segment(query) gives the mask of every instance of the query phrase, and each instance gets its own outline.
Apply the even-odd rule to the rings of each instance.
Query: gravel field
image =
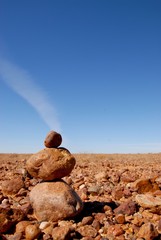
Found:
[[[84,206],[82,211],[77,215],[68,219],[64,219],[57,221],[39,221],[35,218],[29,198],[29,194],[36,184],[43,182],[42,180],[31,177],[26,170],[26,162],[32,154],[0,154],[0,239],[14,240],[29,239],[27,240],[38,239],[42,239],[47,240],[52,239],[63,240],[73,239],[94,240],[121,240],[125,239],[132,240],[144,240],[161,239],[161,153],[153,154],[73,154],[76,160],[76,164],[70,175],[63,178],[64,181],[74,189],[82,201]]]

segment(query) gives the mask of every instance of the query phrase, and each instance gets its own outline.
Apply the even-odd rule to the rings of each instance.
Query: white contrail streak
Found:
[[[41,89],[35,84],[33,79],[28,72],[12,63],[7,60],[1,59],[0,60],[0,79],[1,79],[12,89],[29,103],[38,113],[44,121],[49,127],[50,129],[54,129],[55,130],[60,131],[60,126],[55,109],[51,103],[49,101],[46,95],[42,89]]]

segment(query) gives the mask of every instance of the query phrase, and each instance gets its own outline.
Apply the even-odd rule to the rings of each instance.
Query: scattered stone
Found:
[[[28,240],[32,240],[37,239],[40,234],[40,230],[37,224],[29,224],[31,225],[27,225],[25,229],[25,239]]]
[[[100,186],[96,186],[98,185],[94,186],[90,186],[88,189],[88,193],[92,194],[95,195],[93,194],[98,194],[100,190]]]
[[[45,147],[50,148],[56,148],[60,146],[62,142],[62,136],[58,133],[54,131],[50,131],[47,135],[44,142]]]
[[[29,225],[30,225],[30,221],[20,221],[20,222],[16,224],[16,233],[23,233],[24,235],[26,227]]]
[[[119,188],[117,189],[113,189],[112,193],[112,197],[117,200],[121,199],[124,195],[123,189]]]
[[[107,181],[107,176],[108,178],[107,172],[103,171],[104,172],[100,172],[95,175],[95,179],[99,181]]]
[[[84,217],[82,220],[82,225],[90,225],[93,221],[93,217],[91,216],[86,216],[88,217]]]
[[[13,174],[12,179],[7,180],[2,182],[1,189],[2,187],[2,191],[4,195],[13,195],[17,193],[18,193],[19,190],[24,187],[24,182],[22,178],[22,176],[18,175],[20,176],[14,176]]]
[[[92,224],[93,227],[98,231],[101,227],[101,226],[100,222],[96,219],[95,218]]]
[[[97,230],[91,226],[89,225],[84,225],[86,226],[82,226],[77,229],[77,231],[82,235],[80,236],[87,237],[94,237],[92,238],[96,237],[97,233]]]
[[[154,197],[153,195],[149,194],[140,194],[136,195],[135,199],[136,201],[141,207],[146,208],[152,208],[156,207],[161,206],[161,198],[159,197]]]
[[[0,233],[5,233],[14,225],[18,222],[22,220],[24,218],[24,214],[20,209],[2,208],[0,206]]]
[[[136,182],[135,180],[134,187],[139,194],[145,193],[148,192],[153,192],[157,190],[159,190],[159,188],[157,184],[156,183],[152,183],[150,179],[138,179]]]
[[[8,240],[20,240],[24,239],[22,233],[14,233],[13,235],[9,236],[10,237],[6,239]],[[1,238],[0,237],[0,239],[1,239]]]
[[[44,236],[48,235],[47,236],[49,235],[51,237],[53,229],[53,228],[57,226],[57,223],[56,222],[52,223],[54,222],[49,222],[51,223],[47,226],[46,227],[46,228],[41,229],[39,225],[39,227],[42,233],[44,233]],[[49,239],[51,239],[50,237]]]
[[[142,225],[137,235],[138,237],[148,240],[152,240],[157,237],[158,237],[159,234],[158,233],[156,229],[155,228],[154,224],[153,224],[149,222],[150,223],[146,223]]]
[[[27,170],[30,174],[32,176],[36,178],[39,178],[47,181],[48,180],[60,179],[70,174],[74,167],[76,162],[74,157],[70,154],[68,150],[64,149],[48,148],[46,148],[33,155],[27,160],[26,165]]]
[[[48,221],[44,221],[42,222],[41,222],[39,226],[40,230],[43,230],[51,225],[50,224]]]
[[[105,213],[96,213],[95,218],[97,220],[101,223],[99,224],[103,224],[106,220],[107,222],[107,217]]]
[[[130,171],[126,171],[122,173],[121,177],[121,181],[127,183],[136,181],[138,177],[136,173],[131,173]]]
[[[120,224],[124,224],[125,222],[125,215],[123,214],[119,214],[115,216],[115,218],[116,222]]]
[[[115,224],[117,225],[112,225],[108,226],[107,231],[107,237],[111,239],[115,239],[113,238],[121,235],[125,232],[124,231],[119,224]]]
[[[161,219],[159,219],[158,226],[158,233],[161,234]]]
[[[64,227],[59,226],[61,227],[55,227],[52,232],[52,236],[54,240],[63,240],[70,239],[70,236],[71,228],[67,226],[62,226]]]
[[[135,213],[136,211],[136,203],[133,201],[129,201],[125,202],[121,204],[120,205],[120,206],[115,209],[114,208],[114,212],[117,216],[117,214],[122,214],[131,215]]]
[[[51,182],[45,182],[38,184],[31,190],[30,195],[30,201],[33,207],[35,216],[38,221],[57,221],[61,219],[70,218],[76,215],[82,210],[83,206],[83,204],[81,200],[74,190],[66,183],[60,180],[59,181]]]

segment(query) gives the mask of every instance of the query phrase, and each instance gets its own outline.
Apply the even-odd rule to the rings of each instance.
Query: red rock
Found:
[[[13,195],[17,193],[18,193],[19,190],[24,187],[24,182],[21,176],[17,176],[13,175],[13,177],[12,175],[13,179],[7,180],[2,182],[2,186],[1,184],[3,194],[6,195]]]
[[[101,172],[103,171],[100,172],[95,175],[95,179],[98,181],[107,181],[107,178],[108,176],[106,171]]]
[[[159,188],[157,184],[156,183],[152,183],[150,179],[139,179],[134,183],[134,187],[139,194],[145,193],[148,192],[153,192],[157,190],[159,190]]]
[[[16,232],[19,233],[25,233],[25,230],[28,225],[30,225],[30,221],[20,221],[20,222],[16,224]]]
[[[5,209],[7,208],[1,208],[0,206],[0,233],[6,233],[9,229],[10,231],[10,228],[18,222],[22,220],[24,217],[24,213],[19,209],[9,208]]]
[[[44,141],[44,145],[49,148],[56,148],[60,146],[62,142],[62,136],[58,133],[54,131],[50,131],[47,135]]]
[[[82,220],[82,225],[90,225],[93,221],[93,217],[91,216],[86,216],[88,217],[84,217]]]
[[[121,235],[125,232],[124,231],[119,224],[114,224],[116,225],[110,225],[107,230],[107,237],[109,238],[113,238]]]
[[[112,193],[112,197],[116,200],[118,200],[122,198],[124,196],[123,189],[119,189],[121,188],[117,189],[113,189]]]
[[[103,222],[107,220],[106,214],[104,213],[96,213],[95,218],[97,220],[102,224],[105,223]]]
[[[110,176],[110,179],[113,184],[119,183],[120,179],[120,178],[119,174],[115,172],[116,173],[112,172]]]
[[[159,234],[158,233],[156,229],[155,228],[154,224],[153,224],[149,222],[144,224],[143,224],[140,229],[137,235],[138,237],[148,240],[152,240],[157,237],[158,237]]]
[[[62,240],[71,239],[69,238],[70,236],[71,228],[66,226],[62,226],[64,227],[55,227],[52,232],[52,236],[54,240]]]
[[[88,189],[88,193],[95,195],[93,194],[99,194],[100,188],[100,186],[96,185],[94,186],[90,186]]]
[[[125,215],[123,214],[119,214],[115,216],[115,218],[116,222],[120,224],[124,224],[125,222]]]
[[[78,232],[84,237],[96,237],[97,233],[97,230],[91,226],[89,225],[84,225],[86,226],[82,226],[77,229]]]
[[[127,183],[136,181],[136,180],[138,177],[136,173],[135,174],[128,171],[127,173],[127,171],[125,172],[121,175],[121,181]]]
[[[130,200],[130,201],[125,202],[121,204],[120,205],[120,206],[115,209],[114,208],[114,213],[117,214],[122,214],[131,215],[135,213],[136,211],[136,206],[135,202],[134,202]]]
[[[37,224],[30,224],[26,226],[25,231],[25,239],[28,240],[32,240],[37,239],[40,234],[40,230]]]
[[[95,218],[92,224],[93,227],[98,231],[99,230],[101,226],[100,222],[96,219]]]
[[[133,220],[132,219],[132,223],[136,226],[139,227],[144,223],[144,219],[141,213],[137,212],[139,213],[136,213]]]
[[[121,235],[116,237],[116,240],[125,240],[126,238],[125,239],[124,234]]]
[[[8,238],[6,239],[9,240],[21,240],[25,238],[23,237],[22,233],[15,233]],[[0,239],[1,239],[1,238],[0,237]],[[3,239],[2,238],[2,240],[3,240]]]
[[[154,208],[160,206],[161,206],[161,197],[154,197],[153,195],[149,194],[139,194],[137,195],[136,195],[135,199],[136,201],[141,207],[146,208]]]
[[[123,192],[124,197],[127,198],[132,196],[132,191],[131,193],[130,189],[124,189]]]
[[[161,234],[161,218],[158,223],[158,233]]]

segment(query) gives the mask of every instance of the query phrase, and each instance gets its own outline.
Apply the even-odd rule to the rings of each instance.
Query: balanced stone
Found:
[[[61,180],[58,180],[54,182],[45,182],[37,184],[31,191],[30,194],[30,201],[34,211],[35,218],[39,221],[57,221],[63,219],[72,217],[76,215],[82,210],[83,206],[83,204],[81,200],[77,194],[68,184]]]
[[[54,131],[50,131],[47,135],[44,142],[45,147],[52,148],[56,148],[60,146],[62,142],[62,136],[58,133]]]
[[[64,148],[46,148],[33,155],[27,160],[26,164],[26,168],[29,173],[32,177],[39,178],[45,180],[50,180],[59,179],[64,177],[70,174],[75,165],[76,161],[72,154],[66,149]]]

